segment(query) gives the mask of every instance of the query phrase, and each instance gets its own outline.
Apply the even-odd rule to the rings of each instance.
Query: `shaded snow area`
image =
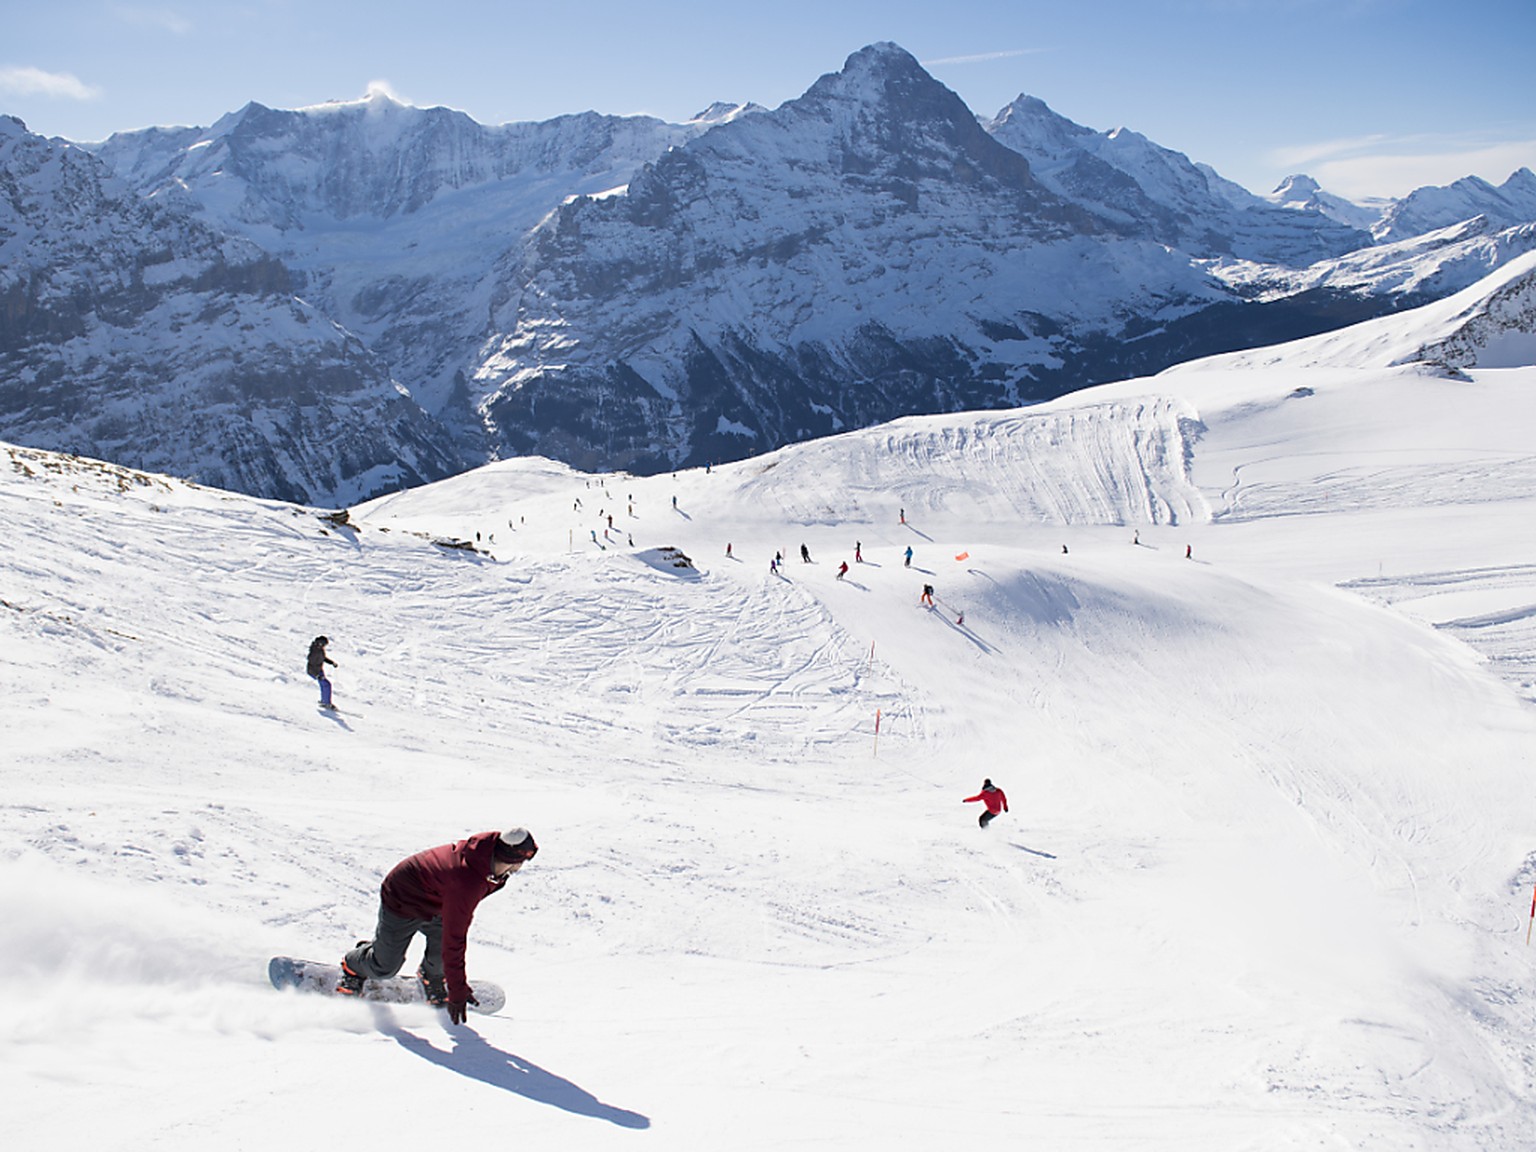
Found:
[[[1455,381],[1404,368],[1295,367],[1208,363],[1019,411],[910,419],[721,467],[653,477],[589,476],[538,460],[507,461],[351,510],[350,528],[317,513],[20,448],[0,449],[0,772],[0,1078],[9,1147],[179,1150],[521,1144],[544,1149],[1033,1148],[1061,1150],[1529,1149],[1536,1128],[1535,949],[1525,944],[1535,865],[1536,692],[1530,685],[1536,611],[1536,369],[1473,369]],[[507,1009],[455,1028],[438,1011],[274,992],[264,974],[274,953],[334,960],[372,928],[382,873],[411,852],[514,823],[532,828],[543,851],[477,914],[468,970],[508,988]],[[339,714],[320,713],[303,655],[317,634],[330,636]],[[1007,792],[1011,809],[983,831],[972,796],[988,776]]]

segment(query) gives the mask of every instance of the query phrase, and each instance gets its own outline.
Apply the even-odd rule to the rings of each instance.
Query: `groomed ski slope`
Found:
[[[0,461],[0,741],[5,748],[0,816],[0,1091],[14,1148],[290,1149],[507,1142],[557,1149],[970,1148],[997,1141],[1049,1149],[1527,1149],[1536,1128],[1533,959],[1524,941],[1536,862],[1530,786],[1536,730],[1533,651],[1536,369],[1490,370],[1456,382],[1401,369],[1235,367],[1214,362],[1021,411],[903,421],[728,466],[653,478],[587,477],[541,461],[511,461],[353,510],[354,531],[296,509],[13,448]],[[381,874],[409,852],[514,822],[533,828],[544,851],[476,918],[469,967],[508,987],[507,1012],[454,1030],[435,1012],[276,994],[264,982],[271,954],[333,958],[370,930]],[[339,716],[321,715],[301,665],[309,639],[330,635]],[[988,775],[1008,792],[1012,812],[981,832],[970,796]],[[480,554],[434,545],[480,534]]]

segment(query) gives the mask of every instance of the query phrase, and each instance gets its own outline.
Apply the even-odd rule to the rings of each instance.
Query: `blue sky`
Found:
[[[357,98],[377,84],[412,104],[458,107],[486,124],[592,110],[685,119],[717,99],[776,105],[797,95],[863,45],[886,39],[901,44],[985,118],[1024,91],[1097,131],[1128,126],[1260,193],[1288,174],[1306,171],[1343,196],[1392,195],[1474,174],[1499,184],[1520,165],[1536,168],[1536,0],[1035,0],[818,0],[771,0],[767,3],[508,0],[200,0],[54,0],[11,5],[0,41],[0,111],[21,117],[33,131],[83,141],[154,124],[206,124],[252,100],[278,108]]]

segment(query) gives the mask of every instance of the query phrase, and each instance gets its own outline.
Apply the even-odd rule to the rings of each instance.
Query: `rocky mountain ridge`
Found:
[[[683,125],[589,113],[536,124],[481,126],[460,112],[406,107],[384,96],[292,112],[250,105],[209,127],[126,133],[87,150],[31,136],[12,120],[0,167],[0,437],[187,475],[266,495],[338,504],[500,456],[537,452],[583,467],[649,471],[735,457],[904,414],[1013,405],[1200,356],[1319,332],[1452,293],[1532,246],[1524,173],[1498,189],[1478,181],[1404,200],[1390,225],[1346,213],[1299,177],[1284,197],[1262,198],[1129,130],[1093,133],[1026,95],[984,122],[897,45],[867,47],[781,108],[718,104]],[[1395,239],[1396,233],[1460,208],[1480,219]],[[56,157],[57,175],[39,184],[20,157],[40,150]],[[78,291],[81,283],[131,286],[130,297]]]
[[[294,293],[293,276],[283,263],[251,242],[212,228],[176,202],[119,193],[107,165],[81,149],[32,135],[15,119],[0,120],[0,438],[179,474],[202,483],[297,501],[359,498],[382,487],[415,484],[450,474],[465,464],[450,435],[392,381],[383,359]]]

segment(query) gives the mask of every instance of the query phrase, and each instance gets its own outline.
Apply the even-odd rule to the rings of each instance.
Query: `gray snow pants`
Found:
[[[423,972],[430,977],[442,977],[444,973],[441,950],[443,927],[441,917],[428,920],[410,919],[397,915],[381,902],[374,940],[363,943],[346,955],[346,963],[355,971],[368,979],[381,979],[396,976],[404,965],[407,950],[418,931],[426,937],[426,950],[421,966]]]

